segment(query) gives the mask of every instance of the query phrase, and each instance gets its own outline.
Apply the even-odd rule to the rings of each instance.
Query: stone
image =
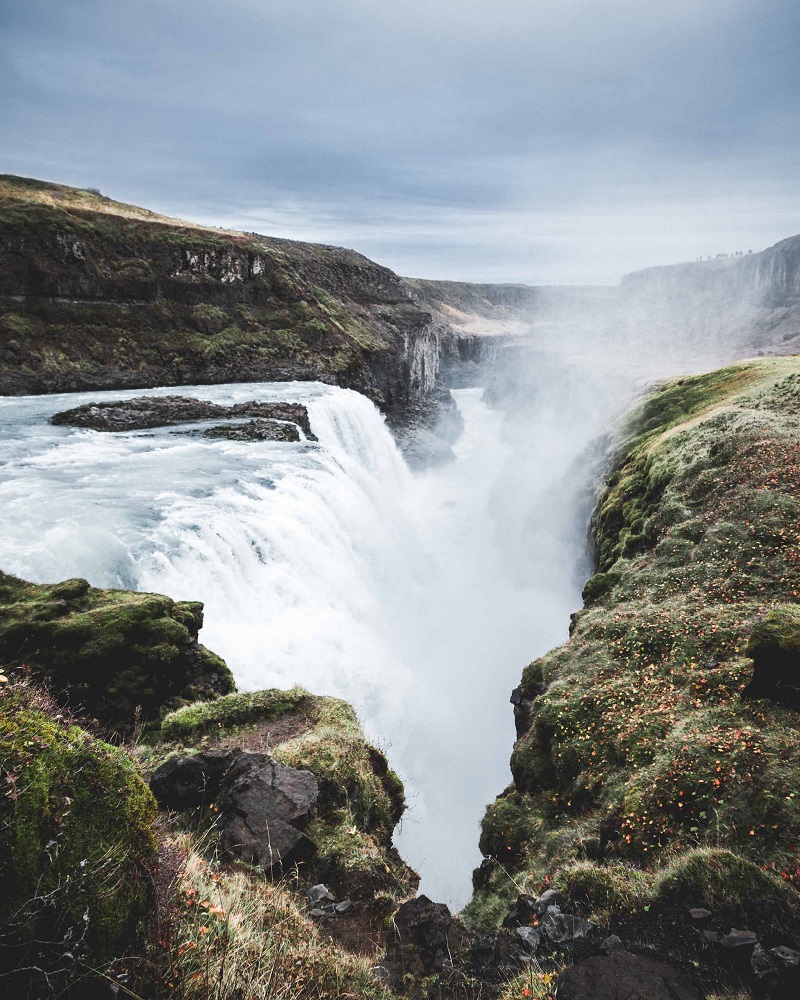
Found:
[[[54,414],[50,423],[110,432],[150,429],[217,418],[248,416],[258,418],[251,423],[286,421],[301,428],[309,440],[318,440],[311,430],[307,406],[295,403],[251,401],[229,406],[177,395],[162,396],[145,396],[105,403],[90,403]],[[295,428],[295,438],[271,438],[275,440],[300,440]],[[243,425],[227,425],[232,430]]]
[[[422,895],[402,904],[395,914],[389,932],[387,944],[387,959],[412,975],[428,975],[441,972],[454,957],[461,953],[468,941],[469,936],[462,923],[453,916],[445,904],[435,903],[426,896]]]
[[[700,1000],[700,996],[689,980],[671,966],[655,960],[633,955],[623,950],[618,950],[609,956],[595,956],[565,970],[558,979],[557,995],[560,1000]]]
[[[317,781],[311,772],[288,767],[263,754],[242,752],[237,755],[226,773],[223,790],[219,803],[220,846],[224,853],[252,864],[258,864],[266,871],[309,860],[316,851],[316,846],[302,831],[313,814],[319,792]]]
[[[770,949],[770,953],[785,967],[790,968],[796,968],[800,966],[800,952],[786,946],[780,945]]]
[[[751,956],[750,965],[752,973],[761,981],[777,974],[777,966],[770,954],[758,943],[754,948]]]
[[[728,949],[734,949],[744,947],[754,947],[758,942],[758,937],[754,932],[747,930],[740,930],[732,928],[728,935],[720,937],[719,944]]]
[[[613,934],[604,939],[599,948],[606,954],[610,954],[622,948],[623,944],[622,939],[617,935]]]
[[[346,899],[335,904],[334,908],[336,915],[343,915],[348,913],[353,907],[353,903],[350,899]]]
[[[234,757],[234,752],[209,751],[192,755],[170,758],[155,771],[150,780],[150,788],[160,808],[181,812],[211,804],[219,794],[223,777]]]
[[[317,904],[323,902],[333,902],[336,898],[334,894],[323,884],[318,884],[311,887],[305,892],[305,896],[310,904]]]
[[[692,919],[700,921],[708,919],[712,916],[712,912],[704,908],[691,908],[689,912]]]
[[[560,892],[554,889],[550,889],[545,892],[535,900],[535,911],[537,915],[542,916],[547,910],[549,906],[562,904],[566,902],[566,897]]]
[[[512,929],[522,925],[530,925],[534,917],[538,915],[536,901],[531,895],[522,895],[518,896],[517,900],[512,906],[503,921],[501,926]]]
[[[585,937],[590,933],[594,925],[590,922],[568,914],[546,912],[541,920],[541,930],[549,940],[555,943],[559,943]]]
[[[245,442],[263,441],[282,442],[297,442],[301,440],[299,428],[294,424],[268,419],[255,419],[244,423],[232,423],[217,425],[202,431],[202,436],[208,439],[220,439]]]
[[[514,932],[519,939],[532,951],[536,951],[539,945],[541,938],[540,932],[534,928],[529,926],[518,926]]]

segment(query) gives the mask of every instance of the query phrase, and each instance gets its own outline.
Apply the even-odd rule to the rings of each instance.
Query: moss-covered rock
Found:
[[[223,661],[196,641],[202,622],[202,603],[177,602],[160,595],[92,588],[85,580],[73,579],[51,585],[35,585],[0,572],[0,663],[15,673],[31,675],[44,680],[53,691],[65,694],[71,703],[112,727],[127,731],[139,716],[146,721],[158,718],[164,709],[200,698],[207,698],[233,690],[233,677]]]
[[[47,984],[37,970],[45,970],[60,987],[121,955],[134,944],[143,918],[150,912],[154,900],[151,874],[157,852],[154,832],[155,802],[129,754],[94,738],[83,729],[64,720],[53,703],[24,684],[13,684],[0,691],[0,776],[5,790],[0,800],[0,897],[3,901],[0,935],[5,967],[20,970],[8,977],[22,996],[25,982],[42,991]]]
[[[482,843],[487,859],[476,876],[475,912],[497,912],[493,900],[531,891],[575,873],[607,887],[611,907],[623,873],[634,867],[652,879],[697,851],[728,850],[752,871],[781,872],[787,894],[798,900],[800,836],[800,730],[792,686],[800,675],[800,418],[792,392],[800,374],[798,357],[751,361],[661,386],[636,409],[599,502],[595,521],[599,572],[586,586],[586,606],[576,618],[570,640],[526,668],[519,691],[526,700],[526,719],[511,757],[516,799],[505,793],[487,812]],[[499,833],[515,834],[511,852]],[[766,693],[784,703],[762,700]]]

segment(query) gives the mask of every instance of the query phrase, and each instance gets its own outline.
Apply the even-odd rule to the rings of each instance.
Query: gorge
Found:
[[[648,416],[667,434],[692,424],[707,404],[750,407],[689,376],[755,354],[789,354],[799,345],[800,253],[795,239],[743,260],[689,264],[628,277],[618,289],[541,289],[404,280],[352,252],[194,228],[70,189],[4,179],[0,449],[3,571],[39,584],[79,575],[95,587],[140,591],[204,603],[203,643],[226,660],[241,693],[300,685],[318,696],[346,699],[405,784],[408,807],[395,840],[403,859],[423,876],[421,891],[459,911],[472,896],[471,872],[481,865],[472,915],[500,920],[523,883],[526,895],[544,884],[543,857],[587,819],[545,815],[535,797],[542,789],[566,798],[582,770],[555,782],[545,763],[554,745],[549,704],[536,670],[528,669],[517,699],[516,789],[490,808],[479,847],[479,823],[485,808],[508,784],[515,718],[508,700],[524,665],[564,642],[587,579],[594,578],[600,617],[615,585],[635,591],[630,560],[649,553],[645,522],[659,514],[657,489],[638,511],[638,479],[600,526],[599,543],[608,542],[601,570],[621,577],[598,582],[587,528],[609,472],[617,472],[631,428],[621,417],[657,379],[676,379],[700,399],[680,397],[664,426],[658,410]],[[228,407],[253,401],[305,405],[315,441],[300,427],[295,441],[241,441],[200,437],[219,417],[109,433],[51,424],[54,414],[87,403],[177,395]],[[780,419],[793,429],[797,362],[789,359],[773,379],[788,388]],[[779,409],[771,382],[766,402],[754,396],[753,412]],[[418,466],[409,470],[396,441],[413,443]],[[518,763],[525,748],[535,751],[544,773]],[[506,866],[497,844],[515,856]]]

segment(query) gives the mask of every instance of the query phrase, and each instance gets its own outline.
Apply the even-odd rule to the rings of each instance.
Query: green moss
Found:
[[[144,720],[156,719],[165,707],[231,690],[234,682],[224,662],[197,644],[197,633],[202,624],[202,605],[195,602],[176,602],[159,595],[91,588],[85,580],[70,580],[54,585],[33,585],[0,572],[0,660],[7,668],[41,677],[55,690],[66,694],[73,705],[79,706],[109,725],[124,729],[131,726],[138,711]]]
[[[771,913],[777,927],[795,921],[800,913],[800,894],[779,878],[729,850],[706,848],[687,852],[677,858],[656,876],[653,887],[653,898],[658,901],[717,910],[724,908],[758,908]]]
[[[568,898],[571,904],[577,904],[589,917],[606,924],[610,916],[634,912],[646,906],[650,899],[651,879],[643,872],[632,866],[619,863],[603,865],[590,861],[579,861],[562,867],[556,885]]]
[[[303,706],[311,707],[312,700],[305,690],[297,687],[287,691],[277,689],[228,695],[211,702],[202,702],[185,706],[166,716],[161,722],[161,736],[164,740],[189,744],[206,734],[224,735],[268,719],[277,719]]]
[[[725,849],[800,886],[795,856],[800,849],[799,765],[800,737],[795,710],[800,646],[800,426],[792,393],[777,388],[800,381],[800,358],[779,358],[750,362],[664,387],[638,408],[629,425],[629,436],[600,500],[597,547],[602,571],[587,584],[585,609],[576,617],[569,642],[525,668],[521,693],[531,701],[528,726],[515,745],[511,761],[519,807],[504,825],[496,802],[486,813],[483,846],[493,858],[506,826],[516,834],[503,871],[484,872],[477,897],[487,913],[496,898],[508,898],[508,884],[538,887],[578,863],[600,867],[603,880],[635,866],[651,878],[665,864],[697,850]],[[779,694],[756,690],[755,669],[779,664]]]
[[[122,750],[96,740],[79,727],[61,721],[53,705],[24,686],[13,685],[0,692],[0,765],[6,792],[0,800],[0,854],[5,860],[0,877],[5,922],[0,930],[4,948],[12,947],[23,965],[27,949],[43,942],[44,962],[57,961],[66,948],[91,967],[108,961],[135,943],[136,930],[152,908],[153,893],[150,870],[155,860],[155,802],[131,758]]]

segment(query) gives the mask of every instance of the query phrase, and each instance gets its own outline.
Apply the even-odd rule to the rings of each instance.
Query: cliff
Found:
[[[382,752],[367,742],[351,706],[298,689],[235,693],[225,663],[197,643],[203,605],[146,594],[98,590],[79,580],[38,586],[0,574],[0,783],[0,881],[8,906],[0,921],[0,995],[98,997],[114,992],[204,1000],[211,996],[343,996],[379,1000],[388,994],[372,967],[382,954],[387,916],[416,890],[418,879],[392,847],[392,833],[405,808],[404,789]],[[118,744],[139,720],[134,742]],[[87,708],[97,719],[71,715]]]
[[[440,330],[429,314],[415,305],[397,275],[353,251],[198,226],[113,201],[93,192],[11,176],[0,176],[0,393],[13,394],[161,385],[313,379],[350,387],[368,394],[391,417],[402,418],[414,404],[429,397],[436,379]]]
[[[800,947],[800,817],[796,790],[800,773],[800,603],[800,358],[749,361],[658,386],[630,417],[595,513],[597,574],[588,582],[567,643],[526,667],[513,699],[518,738],[511,759],[514,782],[487,811],[480,840],[485,862],[475,874],[476,894],[468,913],[475,922],[499,920],[519,893],[531,895],[555,885],[574,912],[600,926],[596,941],[613,932],[629,950],[671,961],[707,991],[758,986],[758,996],[792,996],[779,955]],[[733,960],[728,949],[747,944]]]

